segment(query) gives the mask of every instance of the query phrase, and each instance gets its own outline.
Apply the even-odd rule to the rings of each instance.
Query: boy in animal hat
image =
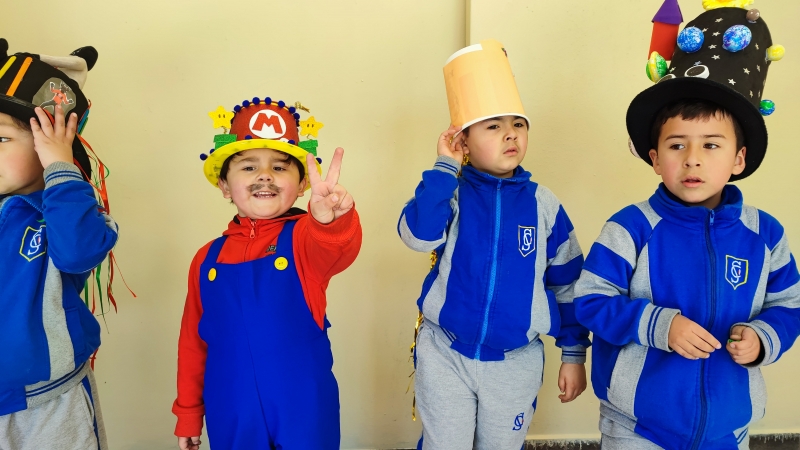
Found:
[[[8,43],[0,38],[0,250],[0,360],[0,448],[13,450],[54,448],[83,450],[107,448],[95,381],[89,360],[100,345],[100,326],[80,296],[90,272],[103,261],[116,243],[118,228],[107,212],[107,203],[100,205],[90,182],[92,167],[80,134],[88,116],[89,104],[81,89],[98,56],[94,47],[83,47],[67,57],[53,57],[28,53],[7,54]]]
[[[505,49],[498,41],[488,40],[458,51],[447,61],[444,70],[452,126],[440,135],[437,149],[438,157],[432,170],[424,172],[414,197],[404,208],[397,228],[401,238],[413,251],[434,252],[435,263],[424,282],[418,306],[424,318],[416,339],[416,398],[423,429],[420,449],[521,449],[531,421],[543,376],[544,350],[540,334],[553,335],[563,354],[558,381],[562,403],[574,400],[586,387],[584,364],[589,332],[577,323],[573,313],[572,292],[584,258],[565,210],[551,190],[530,180],[531,174],[519,166],[527,152],[529,121],[522,106]]]
[[[657,84],[639,94],[628,108],[627,123],[632,151],[650,165],[663,181],[650,199],[627,207],[610,218],[590,251],[575,290],[576,318],[595,334],[591,383],[601,402],[600,426],[603,449],[670,449],[749,448],[748,427],[765,415],[766,389],[759,368],[777,361],[793,344],[800,333],[800,277],[782,225],[775,218],[743,202],[742,192],[730,183],[754,174],[767,150],[767,131],[763,116],[774,112],[774,102],[763,99],[767,70],[783,56],[783,47],[774,45],[768,28],[757,9],[743,9],[752,1],[705,1],[705,11],[676,36],[670,67],[656,51],[648,63],[648,74]],[[667,0],[662,11],[677,8],[677,1]]]
[[[300,135],[317,135],[322,125],[312,117],[300,122],[300,105],[292,106],[269,98],[246,100],[231,113],[221,107],[208,115],[226,132],[215,137],[215,148],[203,156],[205,178],[238,208],[225,233],[198,250],[190,268],[189,286],[181,328],[178,356],[178,396],[172,409],[179,419],[175,431],[181,449],[198,449],[204,414],[213,449],[338,449],[340,440],[338,387],[332,371],[333,359],[327,334],[326,289],[331,278],[353,264],[361,245],[361,228],[352,197],[338,182],[344,150],[336,148],[326,179],[321,179],[316,139],[300,140]],[[310,188],[309,212],[292,206]]]

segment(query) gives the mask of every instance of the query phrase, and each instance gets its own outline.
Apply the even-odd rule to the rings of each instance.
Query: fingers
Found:
[[[38,107],[34,110],[38,120],[37,127],[45,136],[50,137],[53,133],[53,126],[46,112],[42,108]]]
[[[71,113],[67,122],[64,135],[65,142],[72,142],[77,132],[78,123],[78,119],[77,114]]]
[[[692,330],[693,334],[706,343],[711,345],[715,349],[719,349],[722,347],[719,341],[711,334],[703,328],[696,324],[695,325]]]
[[[63,109],[60,104],[57,104],[54,109],[55,112],[54,117],[54,130],[55,136],[62,136],[64,132],[65,126],[65,117]]]
[[[332,158],[325,181],[326,181],[334,185],[338,184],[344,151],[341,147],[337,147]]]

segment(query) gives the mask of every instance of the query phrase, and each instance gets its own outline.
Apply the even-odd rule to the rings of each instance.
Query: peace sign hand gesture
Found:
[[[349,212],[354,207],[354,200],[344,187],[338,184],[344,149],[336,148],[334,155],[330,164],[326,178],[322,180],[316,169],[316,163],[313,155],[309,153],[306,157],[308,170],[308,176],[311,186],[310,211],[315,220],[323,224],[328,224]]]

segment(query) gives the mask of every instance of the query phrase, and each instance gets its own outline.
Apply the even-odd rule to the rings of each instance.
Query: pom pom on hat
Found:
[[[233,108],[235,113],[237,113],[241,111],[242,107],[239,105],[237,105]]]
[[[285,106],[285,102],[283,101],[279,101],[278,103],[278,107],[280,108],[284,108]]]
[[[290,113],[294,113],[296,112],[296,108],[294,106],[290,106],[288,109],[288,110]]]
[[[200,159],[204,161],[208,158],[208,155],[207,155],[203,153],[204,154],[200,154]]]
[[[250,102],[249,100],[245,100],[242,102],[242,106],[244,107],[248,107],[250,106]]]
[[[270,104],[272,103],[272,99],[269,97],[265,97],[264,100],[265,103],[269,105]]]
[[[255,97],[252,99],[252,103],[256,105],[260,104],[261,100],[260,101],[259,97]]]

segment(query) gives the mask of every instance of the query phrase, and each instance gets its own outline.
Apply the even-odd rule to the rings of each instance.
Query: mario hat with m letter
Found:
[[[203,171],[208,181],[216,187],[223,164],[230,156],[243,151],[254,149],[270,149],[286,153],[300,161],[305,169],[306,177],[308,172],[306,156],[310,153],[316,157],[318,142],[309,136],[318,137],[319,129],[325,126],[312,116],[305,120],[300,120],[300,111],[311,112],[298,102],[291,106],[282,101],[273,101],[269,96],[263,99],[256,97],[251,100],[246,100],[234,107],[234,111],[230,112],[221,106],[208,114],[215,128],[222,127],[224,133],[214,136],[214,147],[206,154],[201,154],[200,158],[205,161]],[[315,165],[316,170],[321,173],[320,160],[317,156]],[[306,140],[300,141],[301,136],[305,136]],[[305,189],[311,188],[309,183]]]
[[[746,167],[742,173],[731,177],[730,182],[742,179],[754,173],[765,157],[768,141],[767,128],[763,117],[775,112],[775,102],[763,98],[768,71],[772,63],[784,57],[784,47],[774,44],[769,29],[758,9],[743,9],[755,0],[702,0],[705,11],[678,33],[676,24],[674,29],[659,28],[659,21],[682,21],[677,0],[666,0],[654,21],[654,30],[650,58],[646,66],[647,77],[657,84],[638,94],[629,106],[626,122],[631,141],[631,151],[646,162],[653,165],[648,153],[652,146],[651,132],[656,115],[666,106],[683,99],[697,99],[709,101],[724,107],[737,119],[745,135]],[[658,50],[670,53],[662,56]]]
[[[92,169],[81,135],[87,121],[91,104],[81,90],[86,80],[88,71],[92,69],[98,58],[98,52],[92,47],[82,47],[66,57],[56,57],[27,53],[8,54],[8,42],[0,37],[0,113],[5,113],[26,123],[35,116],[34,109],[39,106],[53,116],[55,109],[55,104],[60,104],[65,114],[76,113],[79,120],[78,131],[73,142],[73,156],[88,182],[91,176]]]
[[[521,117],[530,122],[524,111],[505,48],[497,40],[485,40],[477,44],[466,47],[453,54],[447,61],[443,69],[447,96],[451,119],[451,124],[464,129],[482,120],[509,115]]]

